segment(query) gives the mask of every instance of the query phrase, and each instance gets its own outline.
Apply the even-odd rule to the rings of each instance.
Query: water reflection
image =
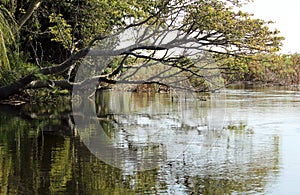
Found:
[[[243,101],[251,102],[257,98],[251,95],[242,99],[243,93],[234,94],[233,90],[217,102],[209,98],[205,101],[196,101],[190,97],[175,100],[167,94],[154,95],[148,94],[105,93],[97,94],[95,111],[99,118],[93,119],[98,121],[106,134],[112,141],[113,147],[137,153],[136,159],[147,156],[158,156],[155,167],[151,170],[139,171],[130,168],[126,160],[121,161],[123,169],[117,168],[102,161],[97,156],[86,144],[87,139],[95,132],[89,131],[84,134],[76,134],[71,114],[71,106],[67,104],[48,106],[41,106],[26,105],[20,108],[0,106],[0,178],[1,194],[142,194],[221,194],[244,193],[251,194],[264,193],[275,182],[280,170],[280,135],[271,132],[268,136],[257,131],[257,126],[253,126],[250,118],[242,114],[248,107]],[[262,105],[259,99],[257,103],[252,104]]]

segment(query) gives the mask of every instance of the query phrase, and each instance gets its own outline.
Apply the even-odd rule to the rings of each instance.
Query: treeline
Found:
[[[296,86],[300,85],[300,54],[296,53],[295,54],[291,54],[275,55],[277,54],[261,55],[257,56],[257,59],[253,60],[248,64],[247,63],[248,70],[245,74],[244,77],[246,81],[262,82],[263,83],[275,85],[280,85],[287,86],[291,85]]]
[[[250,57],[242,58],[238,58],[230,57],[218,63],[220,67],[230,71],[223,71],[223,78],[225,79],[225,83],[229,84],[237,82],[246,82],[254,84],[258,84],[272,86],[300,86],[300,54],[296,53],[292,54],[277,54],[274,53],[270,54],[258,54]]]

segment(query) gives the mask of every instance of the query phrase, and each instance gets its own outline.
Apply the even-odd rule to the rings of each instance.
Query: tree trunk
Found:
[[[45,75],[53,75],[64,72],[77,61],[82,58],[86,56],[89,50],[89,47],[88,47],[81,50],[74,55],[72,56],[64,62],[58,65],[44,68],[41,68],[38,73]],[[10,96],[18,93],[22,90],[33,81],[37,78],[36,77],[34,73],[32,73],[7,86],[0,87],[0,99],[6,99]]]

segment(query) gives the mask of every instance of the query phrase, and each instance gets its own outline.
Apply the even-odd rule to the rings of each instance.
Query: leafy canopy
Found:
[[[222,1],[214,0],[127,0],[120,1],[116,0],[73,0],[61,1],[57,0],[41,1],[36,0],[24,1],[18,0],[13,4],[6,3],[10,10],[1,6],[0,15],[0,60],[2,68],[9,70],[11,66],[7,50],[8,45],[20,45],[20,51],[26,55],[25,62],[38,65],[40,68],[62,63],[89,45],[94,38],[100,35],[108,36],[130,26],[151,28],[155,31],[160,32],[159,36],[165,36],[163,31],[172,30],[181,32],[180,38],[188,37],[198,42],[196,46],[185,47],[187,50],[192,48],[217,56],[218,60],[226,59],[230,56],[240,57],[251,56],[258,53],[268,53],[278,51],[281,45],[282,37],[278,36],[279,30],[271,31],[264,20],[254,19],[248,14],[238,10],[248,0],[226,0]],[[34,12],[21,29],[16,28],[16,21],[22,17],[32,2],[41,3],[39,8]],[[181,67],[192,67],[194,66],[172,61],[184,71],[193,72],[195,68],[187,69]],[[121,65],[114,65],[110,71],[123,70]],[[231,63],[235,65],[227,67],[234,69],[240,65],[236,63]],[[139,57],[138,53],[131,53],[127,55]],[[65,79],[67,75],[63,75],[58,79]],[[172,45],[180,46],[180,42]],[[16,47],[11,49],[17,51]],[[201,75],[200,71],[196,75]]]

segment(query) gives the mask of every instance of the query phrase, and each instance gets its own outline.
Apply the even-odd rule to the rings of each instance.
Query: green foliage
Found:
[[[221,1],[212,0],[208,1],[197,1],[189,6],[187,9],[187,14],[184,19],[183,23],[186,24],[186,31],[193,32],[199,32],[205,37],[206,34],[211,34],[215,35],[215,38],[206,39],[205,41],[215,43],[209,46],[219,45],[223,45],[223,51],[230,50],[235,50],[235,53],[245,54],[246,53],[250,54],[258,50],[262,51],[271,52],[278,51],[283,37],[278,36],[279,32],[278,30],[272,31],[267,27],[267,22],[259,19],[253,19],[250,14],[240,11],[235,11],[228,1]]]
[[[107,35],[112,33],[121,27],[122,27],[136,21],[142,20],[153,12],[157,3],[154,1],[139,0],[127,1],[110,0],[112,1],[100,0],[81,1],[75,0],[62,1],[56,0],[49,0],[42,3],[39,9],[30,19],[23,28],[27,30],[22,33],[22,38],[26,42],[30,36],[31,42],[39,43],[43,52],[45,60],[53,62],[60,58],[59,63],[69,57],[70,51],[83,48],[85,46],[96,36],[101,35]],[[31,51],[32,49],[30,45],[26,44],[25,48]],[[52,43],[48,42],[52,39]]]
[[[240,81],[244,79],[246,74],[250,71],[249,70],[248,63],[250,59],[251,61],[251,57],[239,57],[224,55],[215,55],[214,57],[214,61],[215,59],[217,65],[220,69],[224,79],[225,79],[226,84],[232,83],[236,81]]]
[[[5,86],[14,82],[24,76],[25,76],[30,73],[34,72],[38,72],[39,67],[35,64],[26,62],[26,57],[21,53],[11,52],[11,56],[13,56],[13,58],[10,58],[10,63],[14,65],[10,67],[12,68],[7,69],[3,68],[0,72],[1,72],[3,76],[1,77],[0,78],[0,86]]]
[[[4,6],[0,5],[0,80],[3,76],[3,73],[10,70],[11,68],[10,57],[11,49],[15,49],[16,47],[16,42],[17,30],[16,32],[17,25],[12,15]]]
[[[104,74],[108,74],[110,73],[118,67],[122,61],[122,58],[120,57],[118,58],[116,58],[111,61],[111,64],[110,62],[106,68],[105,68],[103,72]],[[129,59],[127,59],[126,62],[128,64]]]
[[[300,85],[300,54],[295,53],[295,54],[284,55],[270,54],[261,55],[257,55],[250,61],[248,61],[247,65],[249,69],[249,73],[245,74],[245,79],[252,81],[258,81],[263,83],[283,85]]]
[[[127,25],[134,22],[139,21],[148,16],[156,9],[157,1],[140,0],[122,1],[116,0],[104,1],[92,0],[78,5],[76,1],[70,1],[70,3],[62,5],[72,9],[69,10],[72,18],[69,18],[73,24],[76,24],[77,36],[79,35],[84,44],[91,40],[95,35],[104,34],[109,34],[119,28]],[[72,8],[76,8],[74,7],[78,8],[76,13]],[[76,20],[74,20],[74,15],[75,13]]]
[[[56,25],[54,26],[49,27],[50,33],[55,37],[51,39],[51,41],[55,41],[62,44],[65,49],[72,50],[72,41],[73,43],[72,36],[72,30],[71,25],[68,24],[65,19],[64,19],[62,14],[58,14],[52,13],[49,17],[50,23],[54,23]]]

